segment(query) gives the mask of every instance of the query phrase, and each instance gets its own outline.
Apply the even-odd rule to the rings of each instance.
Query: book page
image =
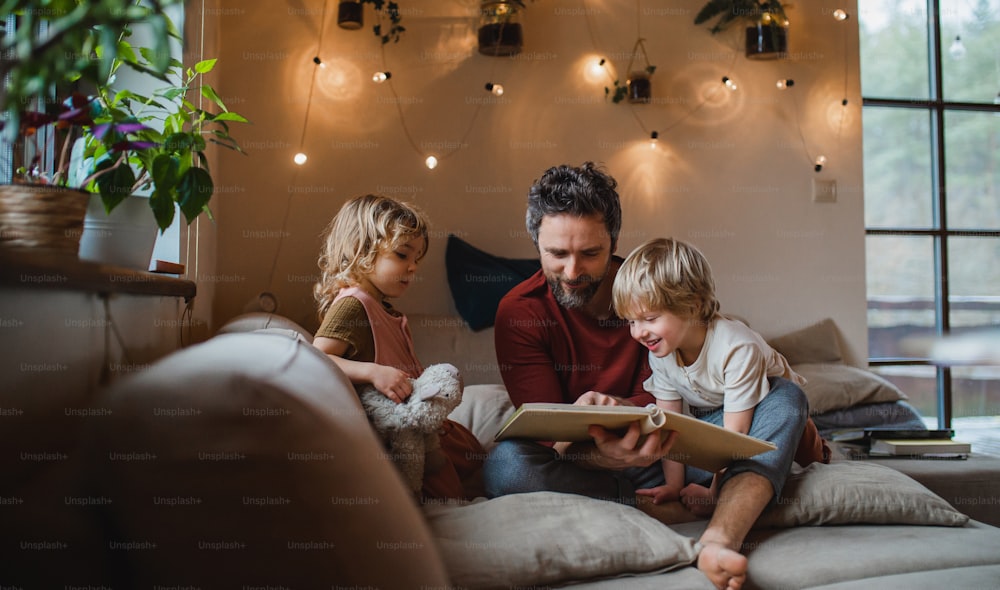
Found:
[[[670,452],[670,459],[711,471],[723,469],[735,460],[743,459],[777,448],[771,443],[759,440],[683,414],[665,411],[652,405],[646,407],[624,406],[586,406],[569,404],[525,403],[507,422],[496,435],[496,441],[512,438],[523,438],[542,441],[575,442],[592,440],[587,431],[590,424],[597,424],[620,434],[625,432],[631,423],[638,421],[643,435],[659,429],[677,430],[679,435]]]

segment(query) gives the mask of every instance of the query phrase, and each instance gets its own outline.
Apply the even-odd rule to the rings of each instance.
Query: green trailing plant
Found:
[[[627,81],[623,84],[618,79],[614,79],[612,87],[605,87],[605,92],[606,98],[610,98],[612,102],[616,104],[626,99],[629,91]],[[643,71],[650,76],[655,72],[656,66],[648,65]],[[612,93],[612,88],[614,89]]]
[[[390,43],[390,41],[399,42],[401,34],[405,32],[405,28],[401,24],[401,18],[398,3],[392,1],[382,0],[357,0],[362,4],[371,4],[379,17],[379,21],[373,27],[373,33],[380,39],[382,44]],[[388,27],[383,28],[382,16],[388,20]]]
[[[787,19],[781,0],[709,0],[695,16],[694,24],[700,25],[716,18],[715,22],[710,28],[711,33],[715,34],[724,30],[736,22],[757,22],[763,19],[767,21],[773,18],[777,19],[779,23],[784,23]]]
[[[168,2],[153,3],[154,9],[135,12],[125,24],[94,24],[89,13],[79,7],[104,6],[113,2],[59,1],[40,0],[36,2],[16,2],[24,12],[51,15],[49,26],[64,31],[38,40],[25,34],[28,44],[42,49],[27,52],[8,70],[20,78],[32,71],[45,76],[43,80],[17,86],[18,99],[3,103],[9,118],[5,132],[25,141],[34,141],[50,126],[61,144],[54,171],[41,169],[39,156],[18,170],[17,182],[68,187],[99,193],[108,214],[128,196],[144,190],[149,192],[149,204],[161,232],[172,224],[178,206],[189,224],[203,212],[211,218],[209,203],[214,191],[206,150],[210,143],[241,151],[229,132],[231,123],[247,123],[244,117],[228,110],[213,87],[204,83],[203,76],[214,70],[216,59],[204,60],[187,69],[169,54],[169,37],[180,38],[162,9]],[[153,76],[165,84],[147,97],[127,88],[116,88],[115,81],[123,67]],[[54,87],[83,80],[96,89],[91,96],[77,91],[60,103],[45,99],[43,111],[22,109]],[[80,44],[71,54],[87,54],[90,65],[45,67],[36,60],[60,59],[47,48],[59,45],[66,52],[70,40]],[[132,25],[152,23],[152,45],[139,47],[131,45]],[[63,21],[67,14],[76,14],[74,19]],[[41,9],[56,3],[63,8],[56,8]],[[210,106],[204,109],[196,104],[203,101]]]
[[[645,49],[643,38],[639,38],[634,45],[629,63],[626,69],[626,73],[630,76],[633,72],[632,67],[636,57],[641,54],[646,65],[642,72],[650,77],[655,73],[656,67],[649,63],[648,56]],[[605,86],[605,99],[610,98],[612,102],[616,104],[621,102],[627,98],[629,94],[628,82],[623,83],[618,79],[614,79],[611,87]]]

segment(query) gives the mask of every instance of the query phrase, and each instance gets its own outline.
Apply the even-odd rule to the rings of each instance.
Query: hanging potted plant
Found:
[[[27,98],[50,87],[45,84],[15,86],[20,95],[3,103],[9,118],[18,122],[17,127],[5,128],[4,132],[32,141],[47,127],[59,140],[58,156],[50,169],[43,168],[44,158],[34,157],[19,169],[14,188],[26,185],[70,188],[99,194],[106,213],[110,213],[137,190],[146,189],[151,194],[146,201],[161,232],[171,225],[178,206],[189,224],[203,212],[212,217],[208,207],[214,188],[205,151],[209,141],[238,151],[239,147],[228,133],[230,122],[247,122],[242,116],[228,111],[215,90],[201,82],[202,76],[212,70],[216,60],[205,60],[188,69],[171,57],[166,42],[176,31],[163,9],[168,3],[161,1],[137,12],[116,27],[100,22],[92,23],[74,37],[79,44],[75,52],[88,56],[87,65],[48,79],[55,84],[69,79],[91,82],[96,92],[90,96],[78,93],[42,112],[22,111],[19,106],[28,102]],[[153,75],[168,84],[147,97],[130,90],[113,88],[116,74],[122,66]],[[129,25],[141,22],[153,25],[153,44],[149,47],[133,47],[128,40],[131,33]],[[28,54],[11,69],[13,80],[39,65],[27,62],[36,54],[58,60],[41,50]],[[196,107],[189,94],[194,91],[214,105],[215,114]],[[120,3],[106,0],[77,5],[77,11],[113,4],[122,12]],[[61,251],[76,251],[80,232],[76,232],[77,244],[61,244]],[[50,41],[41,38],[36,44],[43,50]],[[19,2],[30,14],[32,2]],[[83,196],[81,208],[85,212],[89,197]],[[66,227],[61,232],[68,237],[74,232]]]
[[[652,89],[651,78],[657,67],[650,64],[645,48],[643,38],[638,38],[630,55],[630,60],[626,69],[629,75],[624,85],[617,79],[613,81],[614,92],[610,87],[605,87],[606,98],[610,97],[613,103],[619,103],[627,98],[629,103],[638,104],[648,104],[652,98]],[[641,54],[646,66],[641,69],[634,69],[635,58]]]
[[[490,56],[509,56],[519,53],[523,44],[523,34],[519,16],[525,7],[523,0],[481,0],[479,24],[477,32],[478,53]]]
[[[720,32],[736,22],[743,22],[746,26],[745,56],[750,59],[773,59],[786,57],[788,50],[788,22],[781,0],[710,0],[696,15],[694,23],[700,25],[716,17],[715,23],[709,30],[714,34]]]
[[[401,24],[401,17],[398,4],[392,1],[380,0],[339,0],[337,22],[339,27],[349,30],[356,30],[364,27],[364,4],[371,4],[379,18],[379,22],[373,26],[373,32],[384,44],[390,41],[398,42],[405,29]],[[383,29],[382,17],[389,19],[389,29]]]

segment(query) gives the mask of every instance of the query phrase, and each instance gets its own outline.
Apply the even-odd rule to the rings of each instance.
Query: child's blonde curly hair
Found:
[[[374,270],[375,261],[379,253],[393,249],[410,240],[422,236],[427,243],[429,223],[424,213],[413,205],[384,196],[368,194],[354,198],[345,203],[324,231],[324,247],[317,262],[321,271],[321,281],[314,286],[314,296],[318,304],[320,317],[324,315],[341,288],[358,284],[364,276]],[[426,249],[418,255],[418,262],[426,253]]]
[[[671,238],[658,238],[646,242],[631,252],[620,268],[613,283],[612,299],[615,312],[621,318],[634,318],[644,311],[666,311],[682,318],[709,322],[717,316],[720,306],[715,294],[715,283],[709,263],[702,253],[691,244]]]

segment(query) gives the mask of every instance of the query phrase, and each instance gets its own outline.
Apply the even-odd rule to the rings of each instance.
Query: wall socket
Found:
[[[835,180],[827,180],[813,179],[813,202],[820,203],[832,203],[837,201],[837,189]]]

